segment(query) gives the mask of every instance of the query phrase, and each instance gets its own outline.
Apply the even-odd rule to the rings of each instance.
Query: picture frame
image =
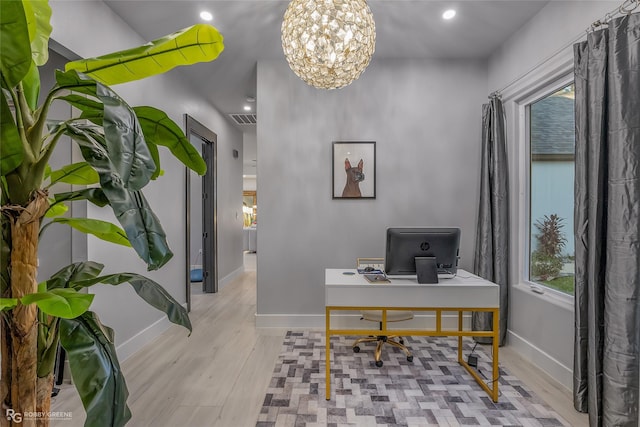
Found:
[[[332,147],[332,199],[376,199],[376,141],[334,141]]]

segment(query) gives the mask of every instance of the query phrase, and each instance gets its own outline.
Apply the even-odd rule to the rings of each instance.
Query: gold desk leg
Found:
[[[493,313],[492,345],[493,351],[493,362],[492,366],[493,376],[491,380],[481,378],[475,370],[462,357],[460,349],[462,348],[462,336],[458,337],[459,347],[458,356],[459,362],[477,382],[481,387],[494,402],[498,402],[498,382],[497,380],[499,373],[498,345],[499,341],[499,309],[493,309],[489,312]],[[459,322],[461,322],[462,312],[460,309],[459,314]]]
[[[330,310],[327,306],[326,311],[326,370],[326,400],[330,400],[331,393],[330,386]]]
[[[500,329],[499,322],[499,309],[494,309],[493,312],[493,347],[493,361],[492,390],[493,394],[492,397],[494,402],[498,402],[498,395],[499,397],[498,388],[499,364],[499,356],[498,358],[499,348]]]
[[[461,363],[463,359],[463,348],[462,350],[463,343],[463,339],[462,335],[459,335],[458,340],[458,362]],[[458,314],[458,331],[462,333],[463,327],[463,311],[459,309]]]

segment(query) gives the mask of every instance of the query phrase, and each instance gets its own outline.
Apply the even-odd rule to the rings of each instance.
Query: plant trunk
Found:
[[[40,413],[46,413],[50,412],[51,401],[51,397],[54,381],[54,374],[51,373],[45,377],[37,379],[37,406],[36,410]],[[39,417],[37,420],[37,427],[49,427],[49,417]]]
[[[12,358],[9,356],[12,354],[11,337],[11,330],[4,316],[0,317],[0,339],[1,353],[0,390],[0,394],[2,405],[2,414],[0,414],[0,427],[10,426],[10,422],[5,415],[7,409],[11,409],[11,398],[10,394],[11,388],[11,364]]]
[[[11,408],[16,414],[35,413],[40,406],[37,401],[37,334],[38,330],[37,315],[37,307],[32,304],[26,306],[19,304],[13,309],[11,323],[11,367],[12,375],[10,387],[11,391]],[[48,201],[45,193],[37,192],[26,208],[6,209],[16,214],[11,219],[11,240],[12,244],[10,260],[11,270],[11,298],[20,298],[24,295],[37,292],[37,255],[40,221],[48,207]],[[36,427],[36,419],[29,416],[23,416],[19,426]]]

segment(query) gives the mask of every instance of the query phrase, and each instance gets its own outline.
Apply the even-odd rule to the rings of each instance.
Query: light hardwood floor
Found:
[[[285,329],[264,329],[255,327],[256,297],[256,284],[255,259],[250,254],[246,259],[248,270],[216,294],[194,295],[192,313],[193,333],[189,338],[182,327],[173,326],[154,341],[122,363],[130,394],[128,402],[133,416],[128,426],[181,427],[235,427],[254,426],[284,337]],[[507,346],[500,350],[501,365],[523,381],[573,426],[587,426],[587,417],[573,410],[570,392],[522,358]],[[67,427],[82,426],[84,422],[84,410],[73,386],[64,384],[61,393],[53,400],[52,411],[72,411],[72,420],[52,421],[52,427]]]

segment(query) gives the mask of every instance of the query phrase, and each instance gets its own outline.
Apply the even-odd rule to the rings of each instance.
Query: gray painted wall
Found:
[[[542,62],[564,48],[571,49],[570,44],[578,38],[585,38],[585,31],[595,20],[603,18],[606,13],[610,12],[622,3],[617,0],[610,1],[551,1],[532,19],[492,54],[489,63],[489,91],[500,89],[527,73]]]
[[[257,164],[255,160],[257,160],[257,135],[255,127],[251,129],[247,129],[243,134],[243,160],[244,166],[243,173],[246,175],[256,175],[257,171]]]
[[[218,137],[218,218],[219,271],[221,279],[242,269],[242,161],[232,159],[232,149],[242,152],[242,135],[228,120],[211,105],[202,100],[196,88],[180,79],[180,70],[176,69],[167,74],[140,81],[119,85],[113,88],[131,105],[152,105],[165,111],[178,125],[183,126],[183,114],[187,113],[216,133]],[[92,238],[88,238],[88,259],[106,263],[105,272],[131,271],[144,274],[159,282],[180,302],[185,303],[185,203],[184,197],[185,181],[184,166],[162,150],[161,161],[165,174],[145,188],[145,194],[164,227],[170,245],[175,255],[161,271],[147,272],[144,264],[131,249],[118,247]],[[146,43],[102,2],[89,2],[53,0],[51,4],[53,11],[52,20],[53,30],[52,39],[79,56],[91,57]],[[97,295],[91,308],[99,314],[102,321],[116,330],[116,343],[120,357],[124,358],[152,339],[168,326],[162,314],[142,301],[127,285],[117,287],[99,286],[91,289]],[[90,206],[88,214],[92,217],[116,222],[111,210]],[[101,19],[87,19],[98,15]]]
[[[471,269],[475,236],[481,139],[481,104],[486,101],[486,63],[478,61],[375,61],[376,57],[359,80],[342,90],[324,91],[308,86],[294,75],[284,61],[262,61],[258,63],[258,192],[260,207],[258,246],[258,325],[262,316],[281,314],[295,322],[295,315],[324,315],[324,269],[328,267],[345,268],[354,266],[358,257],[384,257],[385,231],[388,226],[458,226],[462,228],[461,262],[462,268]],[[355,141],[377,141],[377,198],[373,200],[331,200],[331,164],[332,141]]]

